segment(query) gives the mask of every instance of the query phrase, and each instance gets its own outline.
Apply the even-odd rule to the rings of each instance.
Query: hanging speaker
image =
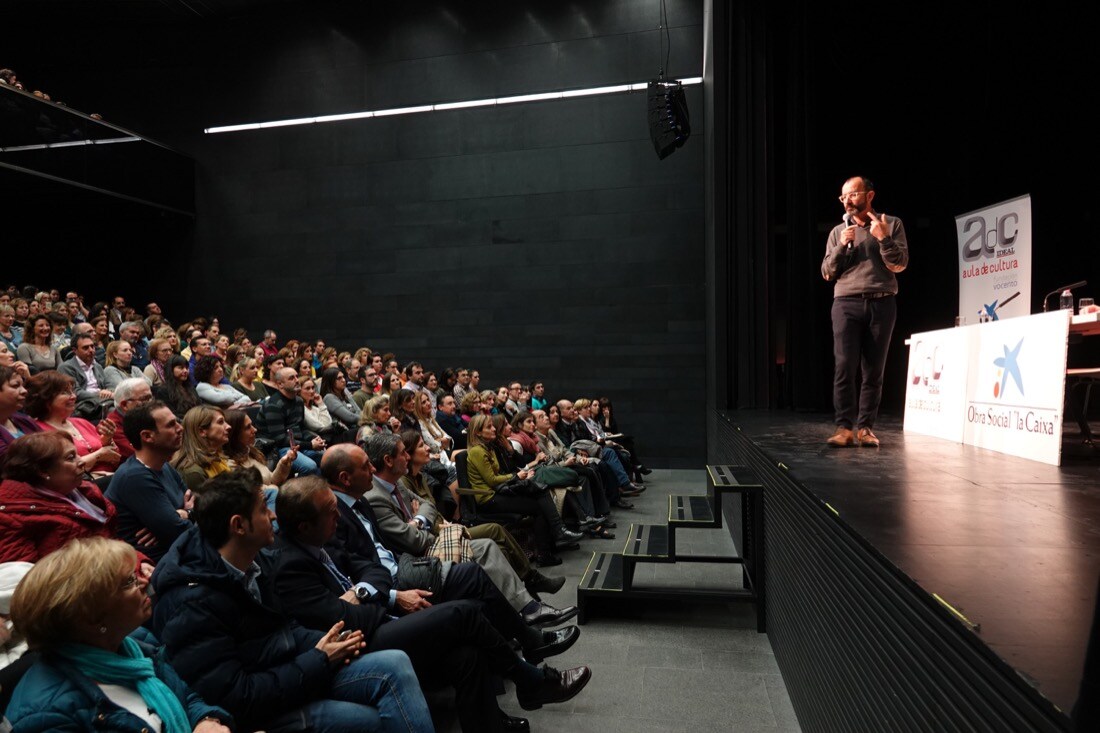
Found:
[[[651,80],[648,85],[647,102],[647,114],[651,139],[659,159],[664,159],[685,143],[691,133],[688,108],[684,91],[680,82],[667,82],[660,80]]]

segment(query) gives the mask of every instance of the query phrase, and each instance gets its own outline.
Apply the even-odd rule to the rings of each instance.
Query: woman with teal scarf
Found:
[[[12,597],[11,617],[32,648],[42,650],[42,660],[29,670],[16,688],[6,713],[15,733],[46,731],[103,731],[179,733],[227,733],[232,730],[232,717],[222,709],[208,705],[186,686],[153,647],[130,637],[151,615],[151,600],[146,593],[147,579],[135,572],[136,554],[129,545],[112,539],[77,539],[39,561],[27,574]]]

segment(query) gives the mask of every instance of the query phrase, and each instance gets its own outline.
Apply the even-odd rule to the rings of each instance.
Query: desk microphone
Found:
[[[1081,281],[1056,288],[1046,295],[1043,300],[1043,311],[1047,313],[1048,307],[1048,302],[1051,296],[1062,292],[1066,290],[1073,290],[1087,285],[1087,281]]]

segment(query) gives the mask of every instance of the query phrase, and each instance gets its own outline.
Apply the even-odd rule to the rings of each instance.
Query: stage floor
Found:
[[[1068,426],[1062,467],[1054,467],[930,437],[903,433],[899,421],[884,420],[875,428],[883,447],[834,449],[823,442],[833,431],[830,417],[786,412],[730,411],[727,416],[774,461],[785,464],[792,478],[839,513],[839,517],[890,563],[929,594],[936,594],[980,628],[976,636],[1067,714],[1076,700],[1100,573],[1100,450],[1095,458],[1079,447],[1075,428]]]

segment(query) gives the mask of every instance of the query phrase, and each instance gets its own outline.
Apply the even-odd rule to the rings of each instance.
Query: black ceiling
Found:
[[[301,4],[301,0],[5,0],[4,5],[5,15],[27,25],[47,23],[51,26],[93,23],[97,21],[151,23],[195,19],[227,17],[288,4]],[[316,2],[311,5],[326,4]]]

